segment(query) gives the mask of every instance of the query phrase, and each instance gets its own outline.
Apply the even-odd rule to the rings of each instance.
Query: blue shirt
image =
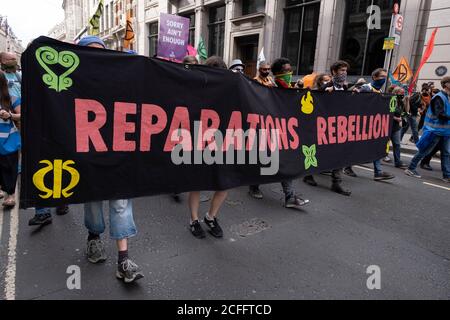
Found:
[[[16,152],[20,149],[21,145],[21,141],[20,134],[17,128],[14,123],[11,119],[4,120],[0,118],[0,154],[5,155],[10,154]],[[13,110],[20,105],[22,99],[18,98],[12,97],[12,106],[11,106]]]

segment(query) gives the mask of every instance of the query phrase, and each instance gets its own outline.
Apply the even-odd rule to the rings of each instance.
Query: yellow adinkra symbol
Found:
[[[75,162],[71,160],[64,161],[57,159],[53,163],[48,160],[43,160],[38,163],[47,165],[36,172],[33,176],[33,183],[36,187],[36,188],[45,193],[44,195],[39,195],[41,198],[46,199],[52,197],[56,199],[61,198],[61,194],[65,199],[73,195],[73,192],[68,193],[72,189],[78,184],[80,179],[80,175],[78,171],[70,166],[75,164]],[[45,186],[44,177],[53,170],[54,181],[53,185],[53,189],[50,189]],[[70,174],[71,178],[70,182],[68,186],[62,189],[62,177],[63,171],[66,171]]]
[[[306,114],[310,114],[313,112],[314,108],[313,102],[313,98],[310,91],[308,91],[307,94],[302,97],[301,102],[301,111]]]

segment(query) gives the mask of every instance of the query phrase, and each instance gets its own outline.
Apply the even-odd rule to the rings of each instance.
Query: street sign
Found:
[[[400,43],[400,38],[403,27],[403,21],[404,19],[402,15],[398,14],[394,15],[393,23],[390,32],[390,37],[394,37],[395,39],[395,45],[399,45]]]
[[[393,37],[388,37],[384,39],[383,48],[383,50],[393,50],[395,46],[395,38]]]
[[[405,57],[402,57],[399,63],[396,68],[393,72],[393,77],[398,81],[402,83],[407,83],[409,79],[410,80],[413,75],[412,70],[411,70],[407,60]]]

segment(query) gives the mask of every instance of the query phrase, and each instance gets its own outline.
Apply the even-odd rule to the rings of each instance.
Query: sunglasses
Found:
[[[259,68],[263,71],[269,71],[272,69],[270,68]]]

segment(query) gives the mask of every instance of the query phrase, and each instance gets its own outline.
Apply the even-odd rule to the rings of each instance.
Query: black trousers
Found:
[[[16,184],[18,175],[18,152],[6,155],[0,155],[0,183],[2,190],[10,195],[15,193]]]

